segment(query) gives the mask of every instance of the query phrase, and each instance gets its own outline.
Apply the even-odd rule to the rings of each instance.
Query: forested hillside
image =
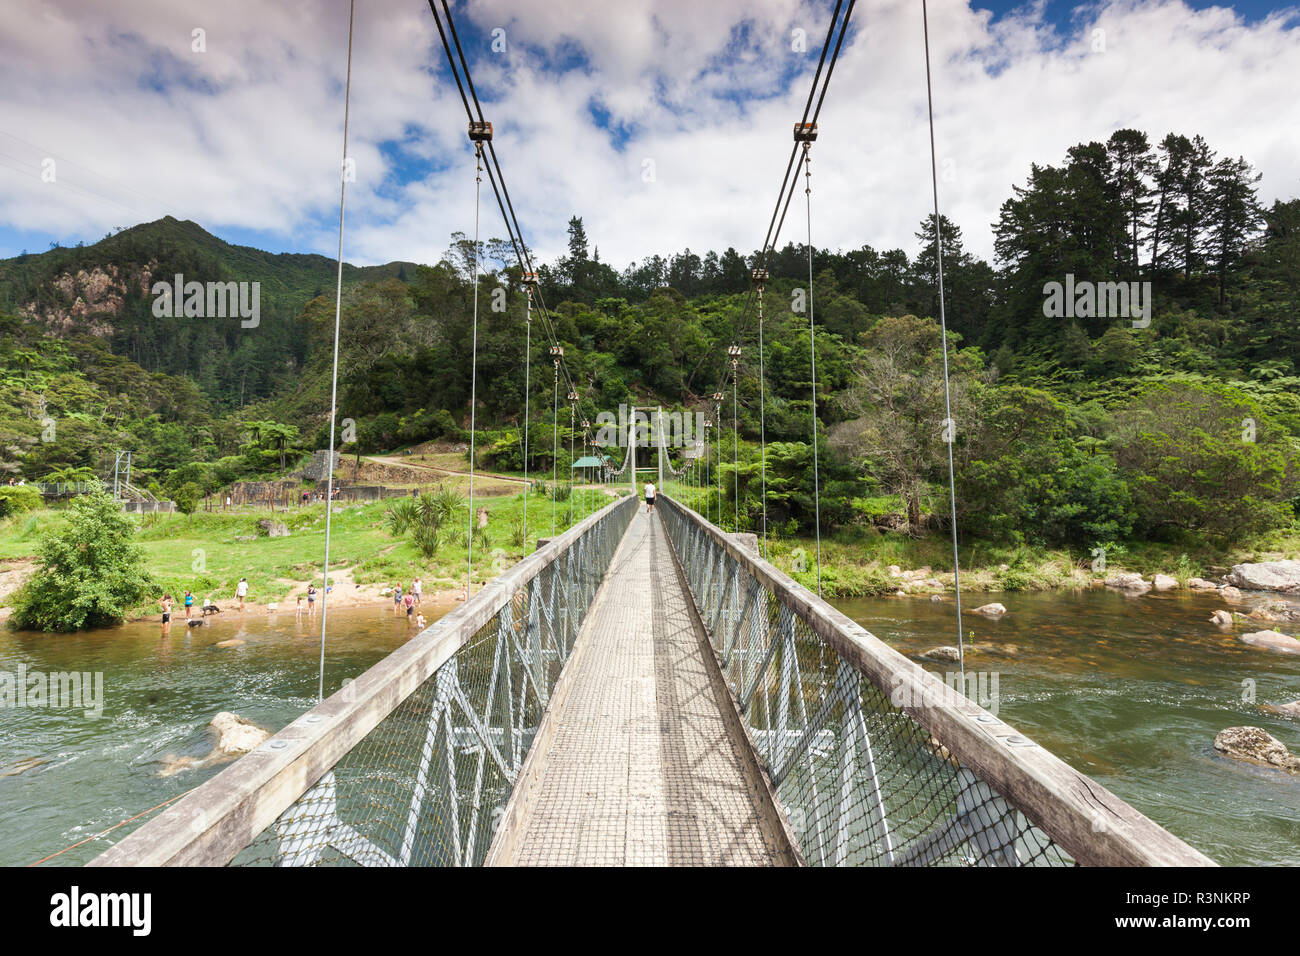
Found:
[[[307,358],[307,348],[297,316],[311,298],[334,291],[336,262],[320,255],[272,254],[222,241],[192,222],[167,218],[114,233],[89,247],[57,248],[0,262],[0,311],[34,320],[42,330],[62,338],[87,333],[102,339],[112,351],[149,371],[190,377],[217,411],[236,409],[280,390]],[[243,329],[237,320],[158,317],[151,288],[156,281],[172,282],[177,273],[196,282],[260,282],[260,320],[257,330]],[[345,284],[395,277],[405,278],[414,267],[411,263],[393,263],[377,267],[344,267]]]
[[[940,219],[952,364],[960,520],[966,534],[998,541],[1025,540],[1080,549],[1132,539],[1239,538],[1294,523],[1300,429],[1300,199],[1258,208],[1257,178],[1246,159],[1218,155],[1202,138],[1118,130],[1106,143],[1080,143],[1055,165],[1033,165],[990,225],[998,259],[990,264],[967,252],[959,228]],[[56,469],[102,470],[109,449],[131,447],[146,477],[171,486],[183,479],[211,489],[239,475],[277,473],[282,450],[291,458],[325,442],[335,265],[322,256],[275,256],[223,243],[191,224],[168,219],[130,229],[85,248],[59,249],[0,262],[1,468],[37,479]],[[940,522],[946,459],[933,218],[919,218],[914,249],[813,250],[824,522],[833,528],[872,524],[919,532]],[[566,255],[541,268],[541,285],[569,366],[599,410],[615,412],[622,401],[710,412],[733,339],[743,347],[739,379],[739,468],[732,467],[730,401],[723,408],[721,479],[729,502],[738,484],[744,526],[758,515],[759,364],[756,322],[741,324],[756,252],[685,250],[613,269],[574,216]],[[378,452],[439,437],[462,437],[469,418],[474,248],[459,232],[441,263],[345,270],[339,416],[355,420],[357,435],[344,451]],[[811,526],[811,386],[807,312],[808,250],[790,243],[771,256],[764,331],[770,517],[783,534]],[[478,345],[480,464],[501,469],[521,468],[519,427],[525,414],[525,302],[520,273],[497,240],[484,244]],[[188,279],[262,281],[261,325],[155,316],[148,282],[179,272]],[[1072,318],[1046,314],[1047,285],[1084,282],[1150,283],[1150,323],[1078,309]],[[533,470],[551,471],[553,381],[546,338],[534,327],[530,403]],[[561,466],[567,465],[568,410],[560,393]],[[56,420],[59,440],[41,442],[41,421]]]

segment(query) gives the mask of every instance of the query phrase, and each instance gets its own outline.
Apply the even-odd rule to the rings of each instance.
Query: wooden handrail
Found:
[[[618,508],[635,507],[635,500],[625,497],[606,506],[517,563],[468,600],[210,780],[87,864],[98,866],[224,865],[235,857],[484,627],[527,583],[559,559],[583,534]]]
[[[954,702],[951,688],[748,549],[703,517],[668,496],[662,495],[683,517],[701,529],[886,697],[907,702],[899,708],[925,729],[963,764],[1054,840],[1080,864],[1106,866],[1215,866],[1215,862],[1154,822],[1100,784],[1081,773],[965,696]]]

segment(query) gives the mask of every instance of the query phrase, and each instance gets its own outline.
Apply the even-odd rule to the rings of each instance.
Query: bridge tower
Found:
[[[646,423],[654,434],[653,443],[657,456],[656,464],[648,464],[638,467],[636,454],[637,440],[637,412],[643,410],[631,405],[629,409],[628,436],[628,455],[631,456],[628,469],[631,488],[634,497],[639,495],[637,471],[655,471],[657,476],[656,489],[661,490],[663,486],[664,474],[664,466],[663,415],[661,406],[656,406],[654,419]],[[648,406],[644,411],[649,411]]]
[[[662,409],[661,406],[656,408],[657,416],[657,420],[655,428],[655,436],[657,452],[658,475],[658,479],[656,487],[657,492],[662,491],[664,478],[664,437],[662,428],[663,422]]]

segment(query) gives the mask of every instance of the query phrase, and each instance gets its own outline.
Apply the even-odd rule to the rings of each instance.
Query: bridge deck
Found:
[[[552,704],[530,794],[520,806],[519,837],[503,862],[514,865],[771,865],[787,860],[773,808],[746,753],[747,743],[727,716],[731,707],[660,521],[641,510],[631,524],[585,623]]]

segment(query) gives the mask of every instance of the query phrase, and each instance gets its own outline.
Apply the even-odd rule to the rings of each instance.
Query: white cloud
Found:
[[[217,5],[151,0],[93,7],[70,0],[47,0],[9,10],[0,59],[0,223],[12,229],[93,238],[114,226],[172,213],[222,233],[236,227],[264,231],[293,248],[331,253],[335,245],[346,35],[346,6],[315,0],[286,5],[234,0]],[[522,0],[478,0],[454,4],[468,52],[526,237],[545,259],[561,253],[568,216],[581,215],[603,258],[617,266],[653,253],[757,246],[763,236],[825,31],[830,8],[810,0],[626,0],[615,6],[595,0],[553,0],[544,9]],[[1192,11],[1177,0],[1113,0],[1082,10],[1068,36],[1057,35],[1034,7],[995,23],[962,0],[932,0],[930,7],[938,154],[952,181],[941,182],[941,204],[977,253],[990,256],[997,208],[1034,163],[1058,162],[1069,146],[1129,124],[1159,140],[1166,132],[1200,133],[1221,153],[1246,156],[1264,173],[1260,194],[1266,201],[1300,195],[1300,15],[1294,10],[1248,25],[1227,8]],[[423,0],[358,4],[350,137],[360,180],[349,187],[346,253],[350,261],[436,260],[453,230],[472,231],[474,174],[459,97],[440,73],[443,52]],[[831,247],[915,248],[914,232],[930,203],[920,10],[914,0],[861,0],[826,101],[813,163],[813,241]],[[396,140],[439,170],[422,181],[398,187],[381,145]],[[623,144],[592,120],[593,103],[630,133]],[[484,183],[484,236],[504,234]],[[58,160],[59,183],[40,183],[40,162],[48,155]],[[492,27],[506,30],[508,53],[488,51]],[[190,52],[193,28],[206,29],[207,53]],[[791,51],[791,29],[806,29],[808,52]],[[782,238],[799,239],[804,223],[793,212]],[[641,180],[645,159],[654,160],[656,182]],[[1093,52],[1095,28],[1104,30],[1105,52]],[[578,53],[582,68],[553,69]]]

